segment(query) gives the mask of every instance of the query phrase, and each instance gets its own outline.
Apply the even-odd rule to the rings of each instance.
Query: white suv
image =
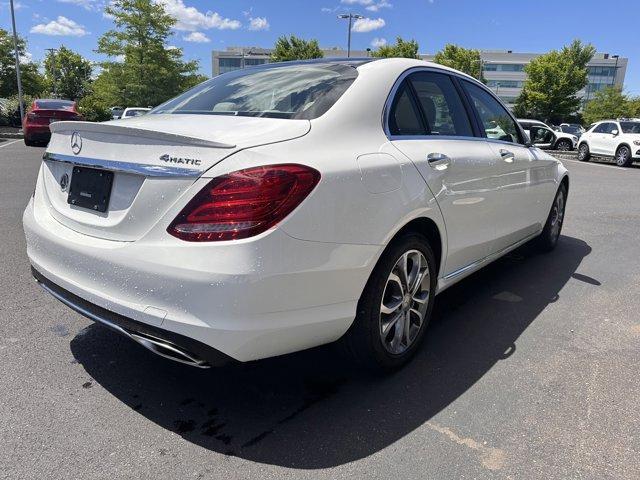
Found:
[[[635,160],[640,160],[640,120],[636,119],[620,119],[616,120],[606,120],[595,123],[580,138],[580,142],[578,148],[578,159],[582,161],[588,161],[592,155],[597,155],[611,157],[615,158],[616,164],[619,166],[630,167]]]
[[[532,144],[539,148],[567,151],[575,150],[578,140],[578,136],[560,131],[555,131],[548,125],[541,121],[529,119],[518,119],[518,121],[529,137]]]

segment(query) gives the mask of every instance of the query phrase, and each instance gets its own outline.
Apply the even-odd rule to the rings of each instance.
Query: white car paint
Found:
[[[580,137],[579,145],[584,143],[589,146],[591,154],[614,157],[619,147],[624,145],[630,148],[632,159],[640,159],[640,123],[640,119],[626,119],[624,120],[606,120],[595,123],[591,128]],[[626,132],[620,122],[631,123],[639,126],[633,131],[638,131],[639,133],[634,133]]]
[[[137,322],[197,340],[234,359],[248,361],[292,352],[340,339],[352,323],[363,288],[386,246],[409,221],[424,219],[434,223],[440,233],[442,254],[438,274],[438,293],[541,232],[559,184],[568,173],[561,163],[537,148],[497,139],[446,136],[400,137],[386,133],[383,118],[401,75],[422,69],[454,75],[477,84],[471,77],[435,64],[410,59],[386,59],[359,64],[357,79],[326,113],[312,120],[299,120],[229,116],[151,114],[119,123],[60,122],[52,124],[52,138],[39,173],[36,190],[23,215],[29,260],[38,274],[76,297],[62,301],[81,311],[74,302],[87,302]],[[322,175],[319,183],[294,211],[269,230],[242,240],[190,242],[171,236],[166,230],[186,204],[213,179],[249,167],[295,162],[315,169]],[[115,172],[109,208],[103,213],[69,205],[61,181],[65,175],[72,178],[74,165],[98,166]],[[72,146],[77,131],[82,139],[81,155],[75,155]],[[160,160],[164,156],[184,160],[180,164]],[[434,154],[446,160],[430,165]]]

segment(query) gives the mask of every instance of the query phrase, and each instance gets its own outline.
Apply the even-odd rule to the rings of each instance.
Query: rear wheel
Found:
[[[427,240],[419,234],[409,233],[395,240],[387,249],[379,261],[372,274],[359,301],[357,316],[345,339],[348,348],[359,363],[368,368],[378,371],[388,371],[404,365],[415,353],[422,340],[432,312],[437,274],[434,254]]]
[[[543,251],[547,252],[551,251],[556,247],[562,228],[565,214],[565,210],[567,195],[567,186],[563,183],[559,188],[554,199],[551,210],[542,232],[535,240],[536,245]]]
[[[562,151],[568,151],[572,150],[573,147],[572,142],[566,139],[562,139],[558,141],[556,145],[556,149]]]
[[[578,160],[583,161],[589,161],[591,154],[590,156],[590,151],[588,146],[586,143],[582,143],[578,148]]]
[[[628,167],[632,165],[633,161],[630,149],[625,145],[621,145],[618,149],[615,156],[616,164],[621,167]]]

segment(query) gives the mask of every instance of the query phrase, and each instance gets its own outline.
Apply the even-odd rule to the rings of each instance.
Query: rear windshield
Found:
[[[37,100],[36,103],[37,108],[42,109],[52,110],[65,109],[69,109],[73,107],[73,102],[65,100]]]
[[[353,82],[357,76],[357,71],[353,66],[336,64],[275,66],[233,71],[213,78],[152,110],[151,114],[191,114],[266,117],[290,119],[312,119],[323,115],[340,97]]]
[[[620,125],[623,133],[629,133],[636,134],[640,133],[640,122],[620,122]]]

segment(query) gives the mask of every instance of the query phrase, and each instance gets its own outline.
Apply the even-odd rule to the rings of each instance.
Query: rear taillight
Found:
[[[39,118],[39,117],[40,116],[35,113],[28,113],[27,116],[28,119],[31,120],[35,120]]]
[[[295,164],[283,164],[250,168],[234,172],[215,178],[190,201],[167,229],[168,233],[183,240],[190,241],[216,241],[240,239],[250,237],[266,231],[282,220],[306,198],[320,180],[320,173],[312,168]]]

